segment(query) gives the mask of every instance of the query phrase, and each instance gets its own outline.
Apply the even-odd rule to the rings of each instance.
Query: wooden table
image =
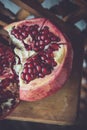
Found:
[[[47,98],[43,99],[39,101],[33,102],[25,102],[21,101],[21,102],[17,108],[12,112],[10,116],[7,117],[7,119],[25,121],[30,121],[43,123],[56,124],[58,124],[63,125],[68,124],[66,125],[75,123],[76,120],[78,116],[79,108],[79,103],[80,89],[80,85],[82,70],[83,49],[83,46],[84,44],[82,36],[79,30],[78,31],[75,27],[65,23],[57,18],[52,14],[48,12],[49,11],[37,7],[37,12],[41,12],[38,14],[42,17],[44,17],[48,18],[57,26],[64,32],[65,32],[67,36],[68,36],[72,43],[72,45],[74,52],[73,66],[71,74],[69,78],[62,89],[60,91],[53,95]]]

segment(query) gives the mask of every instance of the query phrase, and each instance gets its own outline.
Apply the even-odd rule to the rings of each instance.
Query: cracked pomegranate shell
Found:
[[[19,77],[19,96],[20,100],[31,101],[33,101],[38,100],[51,95],[57,91],[61,88],[62,88],[65,82],[68,78],[72,68],[73,52],[72,47],[70,42],[62,32],[54,25],[47,19],[43,18],[34,18],[36,19],[26,20],[22,21],[13,23],[4,28],[8,31],[9,35],[13,42],[15,47],[14,48],[14,52],[16,56],[20,58],[20,63],[16,64],[14,68]]]

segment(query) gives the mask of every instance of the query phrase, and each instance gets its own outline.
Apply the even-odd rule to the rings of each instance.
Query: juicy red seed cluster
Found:
[[[45,46],[53,42],[59,42],[60,40],[60,38],[56,36],[51,32],[50,33],[49,27],[45,26],[44,27],[40,29],[38,25],[36,23],[35,25],[27,26],[29,25],[24,25],[16,27],[13,27],[12,32],[11,30],[11,34],[15,36],[17,39],[22,40],[22,42],[27,50],[33,50],[37,52],[42,50],[46,47]],[[29,41],[29,45],[24,42],[24,38],[25,40],[28,36],[29,34],[32,38],[32,41]]]
[[[10,88],[13,87],[14,81],[14,79],[5,78],[7,79],[2,79],[4,80],[0,81],[0,103],[6,102],[9,98],[13,98],[11,99],[17,98],[18,94],[16,93],[18,88]]]
[[[9,67],[9,65],[12,65],[10,64],[14,62],[14,55],[11,49],[11,48],[8,47],[3,45],[4,44],[0,44],[0,76],[2,74],[4,69],[7,67]]]
[[[51,32],[50,31],[49,27],[45,26],[44,26],[40,28],[39,25],[35,24],[35,25],[28,26],[28,24],[26,25],[22,25],[15,27],[14,26],[11,32],[11,34],[15,36],[17,39],[21,40],[24,45],[27,51],[28,50],[33,50],[37,52],[38,53],[34,56],[30,58],[28,58],[24,66],[23,71],[21,75],[21,78],[27,83],[28,83],[32,80],[36,78],[43,77],[46,75],[50,74],[51,73],[53,69],[57,64],[54,59],[53,52],[54,51],[58,50],[60,47],[58,43],[60,40],[60,38]],[[27,39],[27,43],[26,45],[26,41]],[[31,38],[29,36],[30,34]]]
[[[50,74],[52,71],[54,66],[55,66],[58,64],[54,61],[52,53],[51,54],[46,51],[43,51],[34,56],[30,58],[28,58],[24,66],[23,71],[21,75],[22,79],[27,83],[28,83],[32,80],[36,78],[42,78],[46,75]]]
[[[32,45],[32,50],[36,51],[37,52],[43,50],[45,47],[46,46],[51,43],[54,42],[58,42],[60,39],[51,32],[50,32],[48,27],[46,25],[44,28],[39,31],[39,32],[36,36],[33,44]]]
[[[11,32],[11,34],[15,36],[17,39],[22,40],[26,39],[27,38],[29,34],[33,37],[38,33],[38,28],[40,27],[36,24],[34,25],[29,26],[27,25],[18,26],[16,27],[14,26]]]

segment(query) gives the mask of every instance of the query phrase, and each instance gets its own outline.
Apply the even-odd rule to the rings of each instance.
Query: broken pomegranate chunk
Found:
[[[17,77],[17,75],[14,70],[14,65],[16,61],[15,60],[15,55],[13,51],[13,49],[11,45],[9,45],[9,41],[5,39],[5,41],[7,44],[5,45],[3,36],[0,36],[0,119],[2,119],[8,115],[16,106],[19,102],[19,96],[18,83],[14,81],[14,77],[16,81]],[[14,100],[14,104],[13,102]]]

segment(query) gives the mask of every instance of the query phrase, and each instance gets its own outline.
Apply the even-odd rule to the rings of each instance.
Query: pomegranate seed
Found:
[[[28,68],[27,67],[23,69],[23,73],[27,73],[28,72]]]
[[[51,41],[57,41],[57,37],[54,35],[50,37],[51,39]]]
[[[36,76],[37,72],[36,68],[33,68],[33,72]]]
[[[39,77],[43,78],[45,76],[41,73],[39,73],[38,76]]]
[[[28,68],[28,71],[26,73],[28,72],[30,75],[33,71],[33,69],[32,68]]]
[[[39,33],[38,32],[37,30],[33,30],[31,33],[32,36],[34,36]]]
[[[28,35],[28,33],[22,32],[22,36],[24,40]]]
[[[25,62],[24,67],[27,67],[28,65],[28,63],[26,63]],[[26,61],[28,62],[28,58]]]
[[[49,46],[54,50],[58,50],[59,46],[57,43],[54,43]]]
[[[40,45],[39,49],[40,51],[44,49],[44,46],[42,45]]]
[[[47,36],[50,38],[54,35],[52,32],[49,32]]]
[[[36,61],[40,59],[39,55],[38,54],[32,57],[33,62],[34,61]]]
[[[18,31],[17,29],[13,29],[11,32],[12,35],[14,35],[19,32]]]
[[[45,61],[47,64],[51,64],[53,62],[49,59],[47,59]]]
[[[32,49],[31,45],[24,44],[24,45],[27,51],[28,50],[32,50]]]
[[[39,41],[39,45],[43,45],[44,47],[44,42],[43,41]]]
[[[39,50],[38,46],[34,45],[33,48],[34,51],[38,52],[40,49]]]
[[[25,79],[29,82],[30,82],[32,78],[31,78],[30,74],[26,74]]]
[[[45,76],[47,73],[47,69],[46,68],[42,68],[42,72]]]
[[[44,41],[47,46],[51,41],[49,38],[46,38]]]
[[[29,33],[30,28],[28,27],[30,26],[26,26],[25,31],[27,33]]]
[[[35,75],[31,73],[31,79],[32,81],[35,77]]]
[[[38,35],[34,38],[39,41],[41,40],[41,36],[39,35]]]
[[[39,25],[35,24],[34,27],[36,29],[40,28],[39,27]]]
[[[34,26],[32,24],[29,28],[29,30],[33,31],[32,30],[34,29]]]
[[[28,64],[29,69],[30,68],[33,68],[34,67],[32,63]]]
[[[45,61],[46,59],[46,55],[42,55],[41,58],[42,61]]]
[[[47,53],[46,51],[46,57],[49,58],[49,59],[54,57],[53,53],[54,52],[50,50],[49,52],[49,49]]]
[[[45,35],[41,35],[40,38],[40,40],[45,40],[46,36]]]
[[[53,60],[52,62],[52,66],[56,66],[57,65],[56,61]]]
[[[37,40],[34,45],[34,47],[39,47],[39,42]]]
[[[25,75],[22,71],[21,77],[24,81],[25,79]]]
[[[41,66],[39,65],[37,65],[36,68],[38,72],[41,72]]]
[[[36,62],[35,60],[33,64],[35,65],[33,66],[35,66],[39,65],[38,64],[37,60]]]
[[[25,30],[28,26],[27,25],[23,25],[22,28]]]

